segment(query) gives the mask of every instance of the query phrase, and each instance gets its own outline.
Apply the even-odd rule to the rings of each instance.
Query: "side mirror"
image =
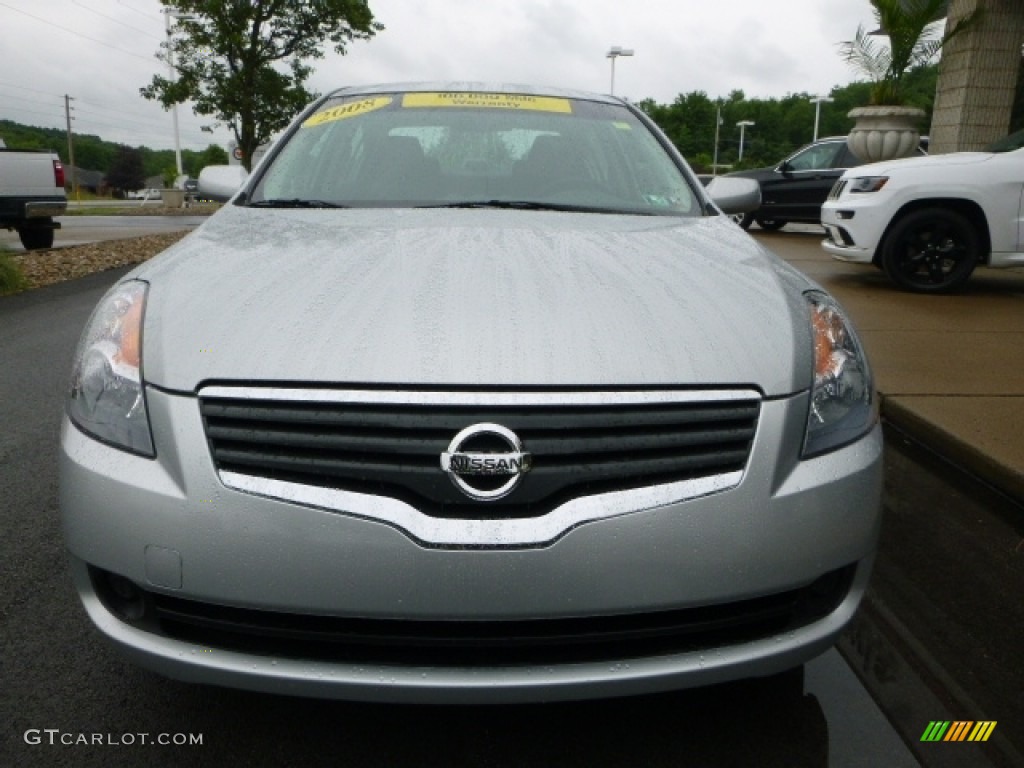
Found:
[[[788,161],[789,160],[785,160],[778,166],[778,171],[785,175],[786,174],[791,173],[792,169]]]
[[[756,211],[760,207],[761,199],[760,186],[756,180],[739,177],[715,177],[707,186],[707,192],[712,201],[726,214],[738,214]]]
[[[248,173],[243,166],[214,165],[203,168],[199,175],[198,184],[199,196],[219,202],[225,202],[231,199],[238,191],[246,180]]]

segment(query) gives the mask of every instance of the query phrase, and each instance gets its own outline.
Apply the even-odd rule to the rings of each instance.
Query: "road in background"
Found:
[[[196,228],[206,220],[207,216],[176,215],[170,216],[156,215],[98,216],[64,216],[57,219],[62,225],[61,229],[56,230],[54,247],[63,247],[112,240],[190,230]],[[14,252],[24,251],[16,232],[0,229],[0,245]]]

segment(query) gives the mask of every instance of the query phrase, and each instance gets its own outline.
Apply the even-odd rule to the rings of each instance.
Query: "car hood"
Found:
[[[844,177],[861,177],[879,175],[884,175],[901,170],[928,169],[940,167],[971,165],[991,160],[995,155],[988,152],[959,152],[955,153],[912,157],[861,165],[847,171]]]
[[[145,321],[143,363],[146,382],[173,390],[194,391],[204,383],[228,381],[368,385],[507,387],[536,386],[754,386],[771,396],[807,389],[811,368],[807,305],[800,293],[811,285],[723,217],[677,218],[496,210],[273,210],[227,206],[183,241],[132,274],[150,283]]]
[[[775,166],[763,167],[731,172],[723,175],[727,177],[748,178],[762,181],[774,178],[780,175],[778,169],[778,165]]]

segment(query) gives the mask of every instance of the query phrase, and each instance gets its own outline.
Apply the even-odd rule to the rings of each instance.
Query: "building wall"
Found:
[[[930,133],[930,153],[941,153],[981,149],[1008,132],[1024,40],[1024,0],[950,0],[947,24],[953,24],[980,7],[981,14],[974,24],[944,47],[940,64],[937,91]]]

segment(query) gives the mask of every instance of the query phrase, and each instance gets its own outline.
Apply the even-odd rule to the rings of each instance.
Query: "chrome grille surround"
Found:
[[[579,525],[719,493],[737,486],[742,480],[760,415],[761,394],[752,389],[585,391],[416,391],[355,389],[349,390],[219,386],[205,387],[198,393],[208,438],[220,481],[228,488],[260,496],[336,512],[393,526],[423,545],[441,548],[509,548],[548,545]],[[734,409],[749,421],[743,456],[725,471],[713,471],[667,482],[581,494],[558,501],[540,514],[500,517],[453,517],[427,513],[414,503],[385,494],[344,487],[345,481],[330,485],[320,482],[302,482],[302,478],[273,476],[273,472],[251,471],[218,459],[218,442],[211,435],[211,413],[224,403],[244,410],[247,406],[341,408],[345,406],[421,408],[428,416],[431,408],[530,409],[572,409],[585,415],[589,409],[671,408],[718,413]],[[450,484],[438,466],[437,472],[447,488]],[[472,409],[466,415],[467,425],[475,420]]]

